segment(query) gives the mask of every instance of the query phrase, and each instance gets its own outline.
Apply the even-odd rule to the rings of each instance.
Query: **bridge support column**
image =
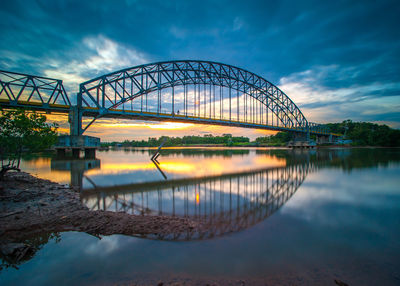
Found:
[[[57,148],[56,150],[57,154],[57,158],[65,158],[66,156],[66,149],[64,148]]]
[[[85,150],[85,158],[95,159],[96,150],[100,145],[100,138],[90,136],[82,135],[83,131],[82,126],[82,113],[81,109],[82,105],[82,97],[81,93],[78,93],[78,106],[72,106],[69,112],[69,116],[68,120],[70,125],[70,136],[59,136],[59,141],[56,147],[58,154],[64,153],[65,156],[65,150],[71,148],[72,150],[72,158],[79,159],[81,150]]]
[[[72,157],[75,159],[79,159],[80,157],[80,149],[77,148],[73,148],[72,151]]]
[[[58,142],[55,147],[60,158],[64,158],[66,154],[66,150],[72,150],[72,157],[76,159],[80,158],[80,151],[83,150],[85,151],[85,158],[94,159],[96,150],[100,145],[100,138],[89,136],[84,135],[76,136],[63,135],[58,137]]]
[[[317,144],[329,144],[333,142],[332,135],[316,135],[316,138]]]
[[[81,112],[78,107],[79,106],[72,106],[69,112],[69,118],[68,118],[70,126],[70,135],[72,136],[76,136],[81,135],[82,131],[82,116]]]
[[[310,134],[308,129],[307,132],[303,133],[304,132],[298,133],[294,133],[293,138],[287,145],[288,147],[297,148],[312,148],[316,145],[314,141],[310,139]]]
[[[96,149],[94,148],[85,148],[84,153],[85,151],[85,159],[94,159],[95,157]]]

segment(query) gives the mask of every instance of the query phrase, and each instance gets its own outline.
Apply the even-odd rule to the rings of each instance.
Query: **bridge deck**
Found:
[[[165,121],[187,123],[228,126],[259,129],[278,131],[301,132],[305,133],[307,130],[300,128],[289,128],[281,126],[276,126],[235,120],[233,119],[206,117],[201,117],[189,115],[150,112],[142,111],[121,110],[115,109],[109,109],[107,113],[101,116],[107,118],[118,118],[133,119],[155,121]],[[83,108],[85,115],[92,116],[98,116],[100,111],[96,108]],[[311,134],[328,135],[331,133],[312,131],[310,130]],[[333,134],[337,136],[339,134]]]
[[[114,109],[109,109],[108,112],[100,116],[101,112],[98,108],[88,107],[82,107],[84,117],[85,116],[111,118],[118,118],[142,120],[153,121],[165,121],[187,123],[227,126],[278,131],[297,132],[306,133],[307,131],[302,128],[293,128],[248,122],[232,119],[208,117],[202,117],[179,114],[161,113],[141,111]],[[16,107],[49,112],[66,113],[70,111],[71,106],[59,104],[44,104],[40,102],[29,101],[23,101],[13,102],[6,99],[0,99],[0,106],[7,108],[16,108]],[[310,134],[341,136],[340,134],[337,134],[314,130],[310,130]]]

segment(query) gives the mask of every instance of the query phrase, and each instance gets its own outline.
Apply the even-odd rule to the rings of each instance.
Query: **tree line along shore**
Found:
[[[188,146],[253,146],[270,146],[277,147],[286,146],[288,142],[293,139],[291,134],[287,132],[279,132],[272,136],[257,137],[253,142],[247,137],[236,137],[229,134],[224,134],[221,136],[215,136],[208,134],[201,136],[191,136],[175,137],[163,136],[158,138],[150,137],[146,140],[126,140],[122,142],[103,142],[101,147],[158,147],[163,142],[165,147]],[[331,133],[343,134],[343,138],[348,140],[350,146],[400,147],[400,130],[391,128],[386,125],[381,125],[365,122],[353,122],[349,119],[340,123],[328,123],[327,125]],[[311,136],[311,139],[315,139],[315,137]]]

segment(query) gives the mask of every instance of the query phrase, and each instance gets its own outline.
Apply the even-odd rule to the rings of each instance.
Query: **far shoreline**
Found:
[[[389,149],[400,148],[400,146],[392,146],[394,147],[386,146],[373,146],[351,145],[318,145],[312,148],[296,148],[285,146],[279,146],[257,145],[259,146],[251,145],[240,145],[230,146],[214,144],[201,144],[197,145],[181,145],[169,146],[165,146],[160,150],[175,149],[173,148],[185,149],[208,148],[232,149],[239,148],[254,149],[258,148],[279,149],[317,149],[322,148],[320,149],[339,148],[353,148],[351,149],[363,148],[367,149],[376,148]],[[97,150],[101,151],[127,149],[127,148],[131,149],[142,150],[140,149],[149,150],[158,149],[158,146],[112,146],[108,147],[101,147]]]

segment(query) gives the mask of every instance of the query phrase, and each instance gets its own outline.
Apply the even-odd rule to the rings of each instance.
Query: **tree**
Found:
[[[8,170],[19,170],[21,156],[23,152],[38,152],[50,147],[57,141],[57,131],[58,125],[54,123],[52,124],[47,124],[45,115],[34,113],[27,113],[23,110],[14,110],[8,111],[0,110],[0,156],[1,162],[0,181]]]
[[[347,120],[340,123],[331,123],[327,124],[330,131],[334,133],[344,134],[345,138],[349,139],[353,141],[353,145],[360,146],[375,146],[396,147],[400,147],[400,130],[391,128],[386,125],[380,125],[372,123],[364,122],[352,122],[351,120]]]
[[[259,137],[255,139],[256,143],[262,144],[266,144],[270,146],[283,146],[287,144],[291,139],[292,141],[292,134],[291,134],[288,132],[279,132],[274,135],[269,136],[265,137]]]

